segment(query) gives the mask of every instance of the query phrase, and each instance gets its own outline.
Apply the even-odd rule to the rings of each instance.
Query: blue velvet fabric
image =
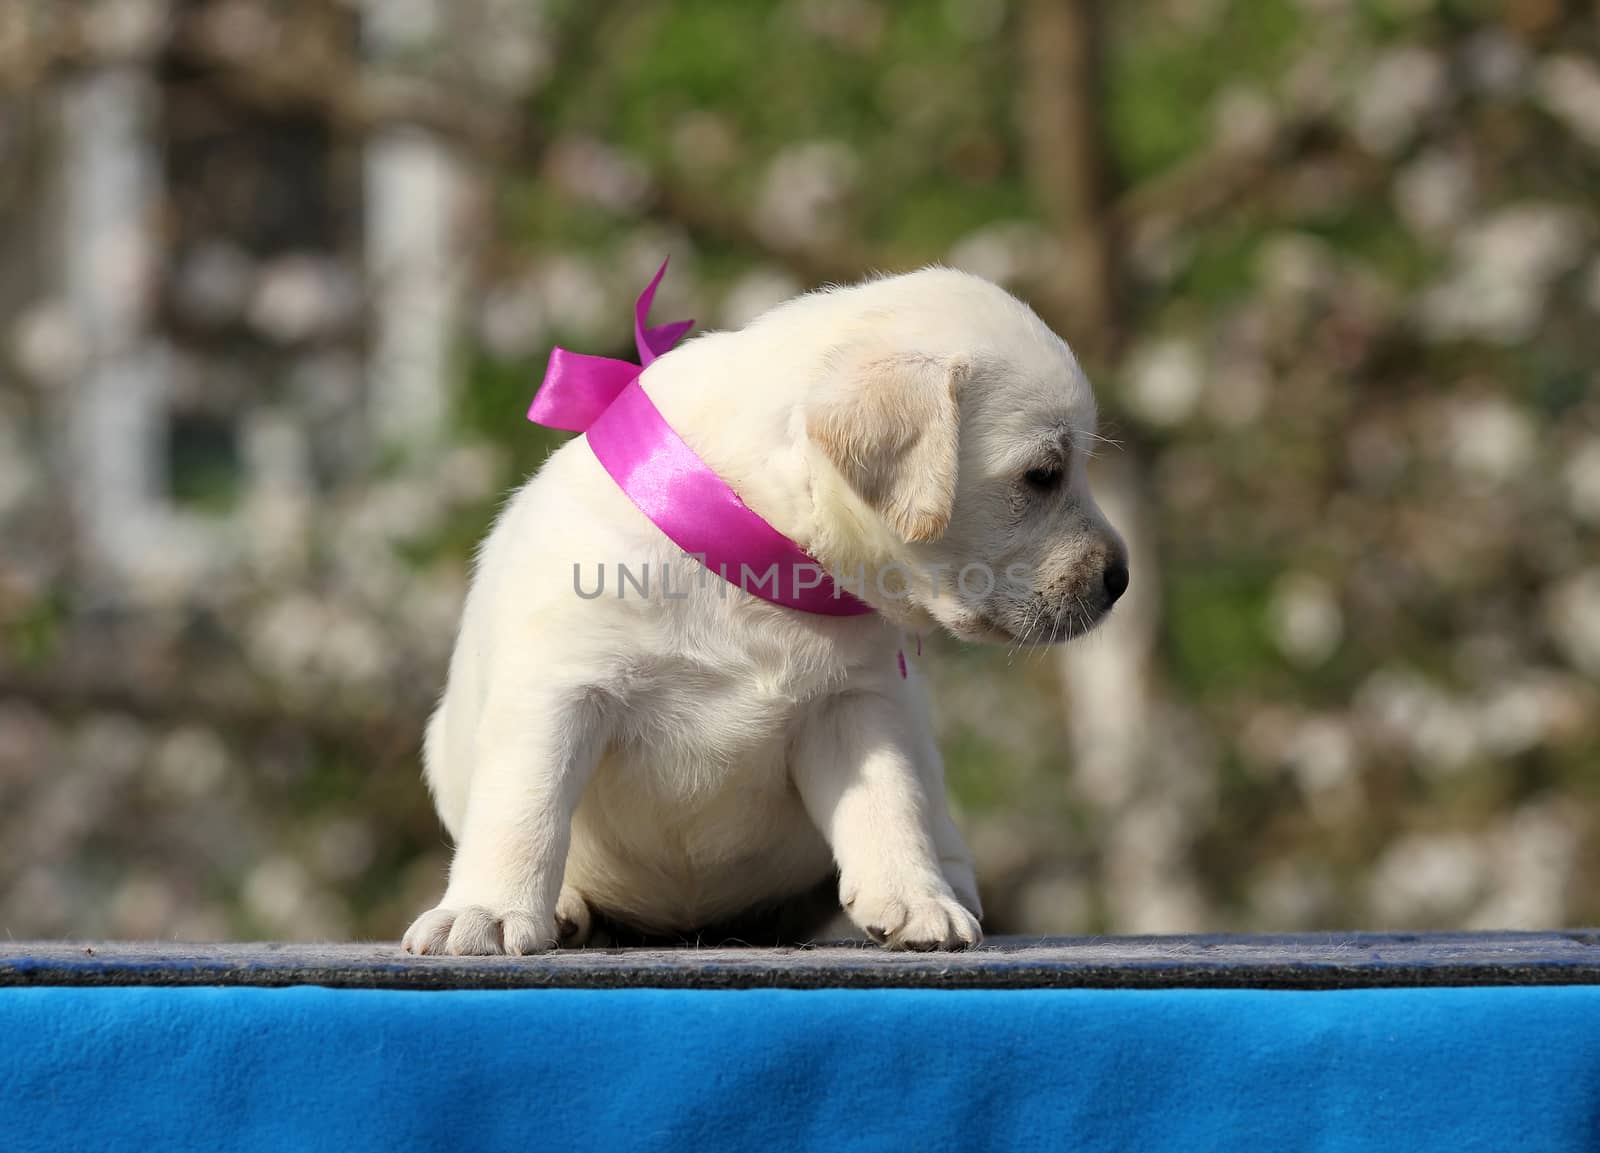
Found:
[[[1193,1153],[1207,1150],[1539,1153],[1600,1151],[1600,987],[1335,991],[341,991],[322,989],[0,988],[0,1150],[262,1150],[669,1150],[1040,1149]]]

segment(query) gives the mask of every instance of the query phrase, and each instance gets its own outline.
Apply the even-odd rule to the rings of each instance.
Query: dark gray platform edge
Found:
[[[1380,934],[1107,938],[998,939],[973,952],[954,954],[894,954],[863,946],[828,945],[797,949],[713,948],[578,950],[525,958],[417,958],[387,944],[312,945],[13,942],[0,944],[0,986],[320,986],[428,990],[540,988],[862,988],[1019,989],[1042,988],[1214,988],[1325,989],[1370,987],[1600,984],[1600,929],[1550,933]]]

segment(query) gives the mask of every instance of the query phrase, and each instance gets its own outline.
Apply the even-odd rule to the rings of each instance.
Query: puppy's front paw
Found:
[[[930,889],[905,891],[864,887],[845,891],[843,903],[852,920],[874,940],[890,949],[919,951],[962,950],[973,947],[983,939],[979,922],[953,894]]]
[[[556,919],[549,915],[541,916],[532,910],[469,905],[458,908],[438,907],[420,916],[403,936],[402,948],[412,953],[434,955],[526,955],[545,951],[554,947],[557,941]]]

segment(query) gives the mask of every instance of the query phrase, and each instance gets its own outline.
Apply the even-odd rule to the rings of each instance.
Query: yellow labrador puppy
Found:
[[[404,935],[413,953],[527,954],[587,938],[593,914],[650,933],[687,933],[811,891],[837,874],[839,901],[857,927],[892,949],[957,949],[979,942],[981,909],[971,861],[949,813],[924,685],[902,656],[906,635],[940,626],[962,639],[1010,644],[1061,642],[1094,628],[1129,583],[1125,547],[1092,500],[1084,469],[1097,426],[1093,394],[1068,347],[1024,305],[991,283],[950,270],[932,269],[799,297],[735,332],[701,335],[648,366],[639,382],[669,425],[748,506],[877,611],[859,616],[818,615],[771,603],[700,568],[629,499],[581,436],[562,447],[508,504],[479,556],[443,698],[426,732],[425,775],[456,848],[445,896]]]

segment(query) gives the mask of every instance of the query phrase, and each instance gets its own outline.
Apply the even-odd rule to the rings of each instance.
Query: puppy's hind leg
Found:
[[[586,898],[574,888],[563,885],[557,902],[555,915],[559,946],[563,948],[581,948],[589,943],[593,929],[593,912]]]

